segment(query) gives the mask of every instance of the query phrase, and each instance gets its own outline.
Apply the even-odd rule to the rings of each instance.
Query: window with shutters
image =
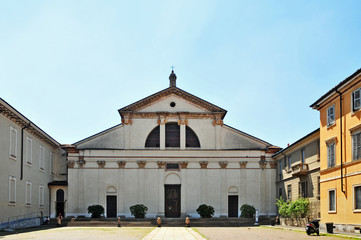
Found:
[[[307,181],[303,181],[299,183],[299,197],[306,198],[308,197],[308,183]]]
[[[45,153],[45,150],[43,146],[40,145],[39,160],[39,169],[42,171],[44,171]]]
[[[25,197],[25,202],[26,206],[31,206],[32,189],[32,183],[30,181],[26,181]]]
[[[356,90],[352,93],[352,105],[353,111],[356,111],[360,109],[361,107],[361,88],[360,88]]]
[[[9,157],[12,159],[16,160],[17,156],[17,131],[14,127],[10,127],[10,152]]]
[[[27,136],[26,145],[26,161],[27,165],[32,165],[32,139],[28,137]]]
[[[335,105],[330,106],[327,110],[327,125],[330,126],[334,124],[335,122]]]
[[[16,204],[16,178],[12,176],[9,176],[9,205],[11,206],[15,206]]]
[[[43,208],[44,206],[44,186],[40,185],[39,186],[39,208]]]
[[[331,142],[327,144],[327,154],[328,164],[328,168],[336,166],[335,165],[335,142]]]
[[[361,159],[361,131],[360,131],[356,133],[353,133],[352,137],[353,155],[353,160],[356,160]]]
[[[53,166],[54,162],[53,164],[54,158],[54,156],[52,152],[50,152],[50,160],[49,158],[50,166],[50,174],[53,175]]]
[[[335,189],[332,189],[328,190],[328,212],[331,213],[335,213],[336,211],[336,191]]]
[[[361,212],[361,185],[355,185],[353,189],[354,191],[353,190],[354,200],[354,211]]]

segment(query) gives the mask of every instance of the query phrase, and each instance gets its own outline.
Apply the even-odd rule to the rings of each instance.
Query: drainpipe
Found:
[[[24,129],[25,129],[30,127],[30,123],[29,121],[28,125],[27,125],[21,129],[21,145],[22,143],[21,148],[21,163],[20,180],[24,179],[23,178],[23,169],[24,161],[23,157],[24,153],[23,154],[24,150],[24,140],[23,142],[24,133],[23,135]]]
[[[341,162],[340,166],[341,174],[341,190],[345,195],[345,191],[343,187],[343,140],[342,133],[343,135],[342,126],[342,116],[343,118],[342,109],[342,93],[340,92],[336,89],[336,93],[338,93],[340,97],[340,136],[341,152]]]

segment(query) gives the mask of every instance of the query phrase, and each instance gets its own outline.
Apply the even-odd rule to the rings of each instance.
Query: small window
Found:
[[[356,160],[361,159],[361,132],[358,132],[352,135],[353,147],[353,160]]]
[[[328,191],[329,203],[329,212],[336,212],[336,191],[337,190],[333,189]]]
[[[292,161],[291,155],[289,155],[288,158],[288,169],[290,170],[291,169],[291,165]]]
[[[32,190],[32,183],[30,181],[26,181],[26,187],[25,202],[26,206],[31,206],[31,202]]]
[[[356,90],[352,93],[352,103],[353,111],[356,111],[361,108],[361,88],[360,88]]]
[[[29,165],[33,164],[32,163],[32,139],[28,137],[27,136],[26,147],[26,163]]]
[[[12,176],[9,176],[9,205],[16,205],[16,178]]]
[[[354,210],[361,211],[361,187],[359,184],[358,186],[354,186]]]
[[[327,125],[329,126],[334,124],[335,122],[335,105],[330,106],[327,110]]]
[[[44,206],[44,186],[40,185],[39,186],[39,208],[43,208]]]
[[[299,185],[299,197],[306,198],[308,197],[308,182],[306,181],[302,181],[304,182],[300,182]]]
[[[44,171],[44,166],[45,158],[44,160],[45,156],[45,150],[43,146],[40,146],[39,159],[39,169],[42,171]]]
[[[292,185],[290,184],[291,185],[287,185],[287,200],[290,200],[291,202],[292,198]]]
[[[335,165],[335,142],[334,142],[327,144],[327,150],[328,156],[327,154],[328,160],[328,168],[334,167]]]
[[[10,152],[9,157],[12,159],[16,160],[17,154],[17,131],[14,127],[10,127]]]
[[[177,163],[166,163],[166,170],[179,170],[179,164]]]
[[[50,174],[53,175],[53,166],[54,162],[53,164],[54,158],[54,156],[52,152],[50,152],[50,161],[49,159],[50,165]]]

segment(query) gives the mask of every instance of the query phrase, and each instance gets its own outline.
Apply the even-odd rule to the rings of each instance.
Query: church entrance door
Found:
[[[110,218],[116,218],[117,212],[117,197],[115,196],[107,196],[107,217]]]
[[[228,197],[228,217],[238,217],[238,195],[231,195],[229,196]]]
[[[178,218],[180,217],[181,209],[180,202],[181,204],[181,185],[165,185],[165,217],[172,218]]]

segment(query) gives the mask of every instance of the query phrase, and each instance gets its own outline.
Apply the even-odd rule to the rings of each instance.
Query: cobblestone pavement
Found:
[[[196,227],[195,230],[210,240],[240,239],[245,240],[251,239],[254,240],[303,240],[307,239],[330,240],[339,240],[343,238],[328,236],[323,234],[319,235],[321,236],[313,235],[308,236],[305,231],[301,232],[298,232],[291,230],[276,229],[260,227]]]

